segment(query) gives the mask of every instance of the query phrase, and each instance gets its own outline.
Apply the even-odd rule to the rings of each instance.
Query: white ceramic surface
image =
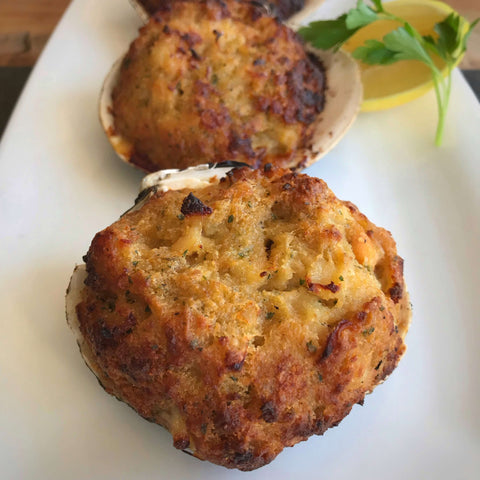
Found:
[[[103,392],[81,358],[64,316],[64,293],[75,262],[80,263],[94,234],[117,218],[135,200],[142,174],[117,160],[97,120],[97,95],[110,65],[124,51],[140,23],[126,0],[74,0],[33,72],[0,145],[0,477],[5,480],[148,479],[264,479],[289,480],[293,478],[393,480],[418,479],[476,479],[480,470],[480,416],[477,409],[480,396],[480,255],[480,106],[459,72],[455,72],[444,146],[436,149],[433,144],[437,108],[433,93],[389,112],[362,114],[342,142],[307,172],[323,178],[340,198],[351,200],[376,223],[391,229],[405,262],[406,275],[413,305],[413,321],[407,340],[409,348],[398,369],[335,429],[284,451],[273,463],[247,475],[202,462],[173,449],[170,435],[161,428],[142,419],[129,408]],[[328,0],[316,14],[327,17],[342,11],[351,0]]]

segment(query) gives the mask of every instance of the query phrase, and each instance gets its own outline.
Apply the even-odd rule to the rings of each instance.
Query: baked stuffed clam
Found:
[[[135,207],[112,225],[96,235],[85,258],[86,266],[77,267],[67,292],[67,316],[86,361],[106,391],[132,406],[140,415],[169,429],[175,446],[198,457],[229,468],[251,470],[271,462],[280,451],[338,424],[359,402],[392,372],[405,350],[404,340],[410,320],[410,308],[402,270],[403,264],[390,233],[372,224],[353,204],[338,200],[322,180],[268,166],[263,170],[246,167],[218,172],[202,167],[201,180],[192,169],[178,177],[171,171],[148,178]]]
[[[140,31],[139,37],[132,43],[128,52],[113,68],[105,82],[100,101],[100,117],[111,144],[122,159],[148,172],[166,168],[185,168],[191,165],[229,160],[241,161],[258,168],[268,163],[289,168],[302,168],[311,164],[332,148],[346,132],[356,117],[362,98],[362,88],[357,65],[347,54],[307,50],[291,29],[266,13],[263,7],[250,2],[180,1],[167,1]]]

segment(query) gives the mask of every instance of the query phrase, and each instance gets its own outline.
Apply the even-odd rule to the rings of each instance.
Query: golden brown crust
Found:
[[[393,371],[405,349],[403,339],[408,328],[410,309],[402,272],[402,262],[389,232],[375,226],[350,203],[338,200],[321,180],[274,169],[264,172],[245,169],[234,170],[225,180],[197,191],[182,190],[156,194],[139,210],[128,214],[97,235],[86,257],[88,275],[82,301],[77,309],[87,359],[107,391],[128,403],[143,416],[169,428],[176,448],[190,448],[198,458],[241,470],[253,470],[271,461],[281,450],[337,424],[369,392]]]
[[[148,172],[164,168],[181,168],[202,163],[229,160],[239,160],[255,166],[271,162],[281,166],[296,167],[302,165],[310,154],[315,123],[324,105],[325,80],[322,66],[314,56],[305,52],[301,43],[293,31],[265,13],[265,9],[254,3],[233,1],[171,1],[164,2],[131,46],[123,62],[118,81],[112,95],[115,133],[127,139],[132,145],[130,162]]]

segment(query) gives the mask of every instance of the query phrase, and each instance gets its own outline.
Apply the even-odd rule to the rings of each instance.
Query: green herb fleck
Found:
[[[323,375],[320,373],[318,373],[318,379],[321,383],[323,380]]]
[[[374,332],[375,328],[372,326],[367,329],[363,330],[362,333],[365,337],[370,335]]]
[[[235,382],[239,381],[238,380],[238,378],[234,376],[230,376],[230,379]]]
[[[182,214],[178,214],[180,215],[177,215],[177,218],[180,220],[184,220],[185,218],[186,217]]]
[[[317,351],[317,347],[314,345],[312,341],[308,341],[306,345],[309,352],[311,353],[315,353]]]
[[[139,262],[137,261],[133,261],[132,264],[135,268],[137,266]]]
[[[251,249],[249,248],[248,248],[244,249],[245,250],[239,252],[238,255],[241,258],[243,258],[249,255]]]
[[[300,279],[299,282],[299,283],[302,287],[305,283],[305,279]]]
[[[183,253],[182,255],[184,259],[185,258],[188,252],[188,249],[186,249]]]
[[[266,319],[272,319],[275,314],[275,312],[267,312],[266,315]]]
[[[146,305],[145,309],[145,313],[151,313],[151,307],[150,309],[149,305]]]
[[[339,277],[339,280],[343,282],[344,280],[344,278],[341,274]]]
[[[231,214],[228,218],[228,223],[232,223],[234,220],[234,216],[232,215]]]

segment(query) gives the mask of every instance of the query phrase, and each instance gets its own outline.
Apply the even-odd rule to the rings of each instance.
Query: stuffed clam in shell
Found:
[[[83,357],[106,391],[133,407],[143,417],[169,429],[175,447],[202,459],[230,468],[250,471],[270,462],[284,449],[336,425],[394,370],[405,350],[404,338],[408,329],[411,311],[403,275],[403,264],[390,233],[370,222],[352,203],[337,199],[322,180],[267,165],[262,169],[228,166],[218,170],[203,166],[180,172],[171,170],[148,177],[134,207],[93,239],[83,265],[76,268],[67,291],[66,307],[68,322],[75,333]]]
[[[293,30],[268,14],[264,8],[256,3],[233,1],[217,2],[209,0],[203,2],[167,0],[142,28],[126,54],[114,65],[103,86],[100,102],[101,123],[116,153],[125,161],[147,172],[168,168],[185,168],[192,165],[229,160],[243,162],[258,168],[268,163],[287,168],[303,168],[311,164],[335,146],[352,124],[359,110],[362,99],[362,88],[357,63],[345,52],[325,52],[305,47]]]

